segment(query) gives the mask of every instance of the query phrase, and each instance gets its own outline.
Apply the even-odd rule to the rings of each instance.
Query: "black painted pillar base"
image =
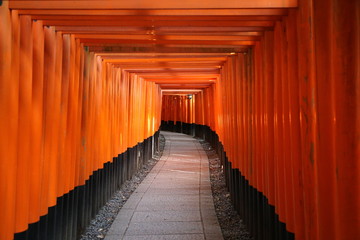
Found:
[[[227,157],[222,144],[219,140],[218,135],[207,126],[199,125],[194,124],[194,136],[202,139],[210,143],[217,153],[220,159],[221,164],[223,168],[227,188],[230,193],[231,199],[234,207],[246,224],[249,231],[254,237],[255,239],[264,240],[295,240],[295,234],[286,230],[286,224],[280,221],[278,216],[275,211],[275,207],[269,204],[265,195],[249,184],[249,182],[242,174],[239,169],[233,168],[231,163]],[[177,132],[178,128],[174,128],[174,122],[164,122],[163,120],[161,127],[162,130]],[[183,128],[182,133],[188,134],[188,131]]]
[[[112,162],[108,162],[104,164],[102,169],[95,171],[85,183],[85,185],[75,187],[75,188],[57,199],[57,204],[48,209],[48,214],[41,217],[38,222],[30,224],[27,230],[23,232],[14,234],[14,240],[77,240],[100,209],[112,196],[121,186],[124,182],[132,177],[153,155],[153,143],[158,144],[159,130],[154,135],[146,139],[142,142],[113,158]]]

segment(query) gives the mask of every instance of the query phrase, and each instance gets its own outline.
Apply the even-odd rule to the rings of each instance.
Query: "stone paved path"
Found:
[[[131,240],[148,240],[187,239],[191,240],[210,239],[219,240],[223,239],[214,208],[209,176],[208,161],[207,156],[198,141],[191,137],[183,134],[167,132],[161,132],[164,136],[166,140],[165,148],[161,159],[135,191],[128,200],[119,213],[108,233],[105,240],[118,240],[122,239]]]

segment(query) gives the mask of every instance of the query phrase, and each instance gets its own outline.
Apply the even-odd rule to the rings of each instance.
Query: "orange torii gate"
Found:
[[[79,228],[84,228],[91,217],[117,187],[138,168],[136,156],[141,155],[144,161],[151,156],[161,123],[186,126],[184,132],[201,136],[212,142],[223,158],[227,178],[235,206],[246,221],[253,235],[260,239],[355,239],[359,237],[360,213],[360,144],[359,95],[360,43],[359,0],[283,0],[223,1],[217,0],[199,1],[155,1],[147,0],[125,1],[54,1],[50,0],[28,1],[0,1],[0,156],[0,238],[5,240],[38,237],[42,239],[75,239]],[[87,212],[75,203],[92,210]]]

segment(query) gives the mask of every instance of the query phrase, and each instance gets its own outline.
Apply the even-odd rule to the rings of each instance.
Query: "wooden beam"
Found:
[[[97,9],[87,10],[79,9],[73,10],[69,9],[65,10],[55,9],[29,9],[19,8],[19,15],[65,15],[74,16],[78,15],[95,16],[107,15],[130,16],[211,16],[255,16],[283,16],[288,14],[288,9],[284,8],[272,8],[256,9],[252,8],[248,9],[243,9],[239,8],[235,9],[153,9],[149,10],[135,9],[101,9],[103,10]]]
[[[190,62],[192,63],[170,63],[172,64],[167,63],[147,64],[140,63],[135,65],[135,64],[130,65],[128,64],[114,64],[115,67],[119,67],[123,69],[127,70],[136,69],[134,70],[153,69],[180,69],[187,68],[185,69],[194,68],[198,69],[209,68],[218,68],[218,66],[221,66],[221,63],[210,64],[208,63],[194,63]]]
[[[47,26],[122,26],[133,27],[131,26],[140,27],[156,28],[169,27],[179,27],[183,28],[190,27],[244,27],[273,27],[274,24],[273,21],[199,21],[201,20],[193,21],[187,21],[183,20],[179,21],[156,21],[140,20],[124,21],[120,20],[118,21],[110,19],[108,20],[83,20],[71,19],[67,20],[59,19],[53,20],[43,20],[43,24]]]
[[[206,71],[208,72],[202,71],[192,72],[188,71],[184,72],[175,72],[166,71],[156,72],[146,71],[148,72],[137,73],[140,77],[147,78],[145,77],[155,78],[170,77],[174,78],[176,75],[176,78],[185,76],[188,77],[203,77],[201,78],[208,77],[212,77],[210,78],[218,77],[220,73],[218,72],[220,71]],[[176,73],[175,75],[173,74]]]
[[[185,40],[187,41],[192,40],[196,41],[201,40],[228,41],[253,41],[260,40],[260,36],[236,36],[238,35],[233,36],[211,35],[138,35],[108,34],[104,34],[94,33],[92,34],[75,34],[75,38],[84,39],[102,39],[133,40],[152,40],[156,38],[163,40]]]
[[[61,15],[53,14],[55,15],[47,14],[36,14],[32,15],[30,14],[32,19],[35,20],[74,20],[91,21],[95,20],[100,21],[150,21],[158,22],[165,21],[276,21],[281,20],[281,16],[275,16],[271,15],[267,16],[249,15],[234,15],[218,16],[204,15],[190,16],[186,15],[182,16],[173,16],[141,15],[77,15],[76,13],[73,15],[66,15],[68,14]]]
[[[88,46],[87,49],[92,52],[99,53],[99,54],[112,52],[119,53],[178,53],[185,53],[189,54],[196,53],[226,53],[243,52],[247,51],[248,47],[240,46],[231,46],[215,47],[203,46],[200,48],[193,46],[176,46],[172,47],[156,46],[143,45],[133,46],[127,46],[116,44],[107,44],[109,45],[101,44],[97,44],[99,45],[93,44],[95,45]]]
[[[189,80],[183,81],[179,80],[171,81],[162,80],[152,81],[150,82],[155,82],[157,84],[187,84],[191,83],[196,84],[213,83],[214,83],[214,80],[209,80],[207,79],[205,80],[200,81],[196,80]],[[148,81],[147,79],[146,81]]]
[[[212,84],[196,84],[180,85],[164,85],[160,84],[158,85],[162,88],[160,89],[203,89],[208,87]]]
[[[56,30],[56,31],[60,31],[64,33],[99,33],[120,34],[125,34],[130,35],[131,33],[134,35],[141,34],[139,35],[146,34],[150,34],[151,32],[150,30],[143,27],[127,26],[120,27],[112,26],[55,26]]]
[[[119,53],[113,52],[115,53],[96,53],[96,55],[100,56],[104,59],[153,59],[164,58],[166,59],[171,58],[175,58],[177,59],[186,57],[188,59],[201,58],[205,58],[209,59],[213,58],[224,57],[232,55],[234,54],[229,53],[193,53],[190,55],[187,53],[135,53],[131,54],[127,53]]]
[[[224,46],[251,46],[255,45],[256,41],[232,41],[212,40],[208,40],[210,41],[204,40],[160,40],[156,39],[150,40],[146,40],[112,39],[80,39],[80,42],[85,44],[86,45],[93,44],[91,43],[110,44],[131,44],[129,45],[138,44],[155,44],[165,46],[170,45],[193,46],[197,46],[201,45],[203,48],[205,45]]]
[[[108,34],[138,35],[159,35],[157,36],[166,35],[220,35],[218,34],[225,35],[250,35],[260,36],[262,35],[261,31],[270,30],[274,28],[268,27],[229,27],[225,26],[221,27],[177,27],[157,28],[151,29],[144,27],[132,27],[126,26],[122,27],[112,26],[114,27],[102,26],[56,26],[56,30],[61,32],[66,31],[71,33],[75,32],[79,32],[79,34],[87,34],[83,32],[103,34],[101,33],[105,32]]]
[[[213,35],[155,35],[155,37],[164,40],[192,40],[196,41],[201,40],[206,40],[211,41],[209,40],[216,41],[253,41],[260,40],[260,36],[239,36],[237,35],[233,36]]]
[[[207,27],[209,26],[195,27],[191,26],[185,27],[155,27],[151,29],[157,33],[161,33],[163,32],[167,33],[178,32],[217,32],[221,33],[222,32],[256,32],[261,31],[272,30],[273,28],[274,27],[254,26],[228,26],[222,25],[224,26]]]
[[[195,81],[195,82],[199,81],[204,82],[202,81],[207,81],[211,82],[216,81],[217,78],[215,77],[203,78],[205,77],[180,77],[182,76],[175,78],[167,77],[157,78],[153,78],[147,77],[149,78],[144,78],[144,80],[152,82],[160,82],[158,83],[167,82],[175,82],[173,81],[180,82]]]
[[[246,8],[293,8],[298,6],[297,0],[244,0],[240,1],[236,0],[229,0],[225,1],[221,0],[208,0],[205,2],[201,1],[187,0],[177,1],[179,0],[141,0],[123,1],[115,0],[93,1],[94,0],[86,1],[80,0],[68,1],[40,0],[30,1],[25,1],[17,0],[9,2],[9,7],[13,9],[206,9],[213,8],[217,9]]]
[[[206,61],[208,60],[200,61],[191,61],[191,57],[189,60],[190,61],[161,61],[147,62],[149,61],[131,62],[115,63],[111,60],[113,59],[107,59],[103,62],[109,62],[114,65],[119,66],[129,67],[140,66],[140,65],[145,67],[149,66],[153,66],[154,67],[167,65],[170,66],[193,65],[197,64],[210,65],[217,66],[223,64],[224,64],[225,60],[221,61]]]
[[[205,69],[161,69],[154,69],[136,70],[137,69],[133,70],[126,71],[130,73],[135,73],[143,75],[152,75],[154,74],[163,75],[167,76],[165,75],[171,76],[171,74],[176,73],[180,75],[198,75],[198,74],[202,75],[206,74],[210,74],[214,75],[215,74],[219,74],[219,71],[220,70],[211,68],[207,69],[203,68]]]
[[[211,85],[200,87],[193,87],[189,86],[173,88],[164,88],[160,85],[159,85],[163,94],[173,95],[184,94],[195,94],[202,91],[207,88],[211,86]]]
[[[203,91],[203,89],[183,89],[181,90],[177,89],[173,90],[169,89],[163,89],[161,90],[163,95],[174,95],[181,96],[191,94],[198,94],[198,93]]]
[[[166,63],[175,62],[181,62],[208,61],[218,61],[223,62],[221,61],[226,61],[226,57],[202,57],[192,58],[188,58],[184,56],[179,58],[180,57],[175,58],[170,56],[171,57],[162,57],[144,58],[126,59],[115,59],[111,58],[109,59],[105,59],[105,62],[118,63],[155,63],[162,62]]]
[[[180,87],[199,86],[207,86],[212,84],[215,82],[205,82],[199,83],[195,82],[181,83],[176,82],[172,83],[155,83],[161,85],[162,87],[166,86],[164,87],[172,88],[176,88],[182,86]]]
[[[65,33],[70,33],[89,34],[93,33],[106,34],[113,34],[136,35],[164,35],[168,34],[173,35],[227,35],[250,36],[261,36],[263,31],[268,30],[273,28],[257,27],[232,27],[228,28],[215,27],[198,28],[196,29],[192,27],[190,28],[169,28],[165,29],[144,27],[126,26],[121,27],[115,26],[56,26],[56,30]]]

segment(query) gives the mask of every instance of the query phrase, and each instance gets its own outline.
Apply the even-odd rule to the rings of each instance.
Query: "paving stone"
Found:
[[[110,236],[114,236],[114,235],[119,237],[123,237],[125,233],[128,228],[129,227],[127,223],[123,224],[125,223],[114,221],[112,226],[109,230],[107,234],[105,239],[108,240],[107,237]]]
[[[125,235],[124,240],[203,240],[205,239],[203,234],[183,234],[181,235],[155,235],[137,236],[126,236]]]
[[[196,211],[138,211],[140,212],[135,212],[132,219],[133,222],[152,222],[171,221],[175,221],[182,222],[180,221],[188,222],[201,221],[201,219],[200,212]]]
[[[145,194],[162,195],[192,195],[200,193],[198,188],[182,188],[178,187],[180,188],[150,188],[150,190]]]
[[[125,223],[130,222],[131,219],[134,213],[134,210],[132,209],[122,209],[118,214],[114,221],[122,221],[120,222]]]
[[[124,236],[145,235],[153,235],[174,234],[186,234],[199,233],[203,233],[202,222],[168,222],[164,221],[162,222],[151,222],[131,223],[126,232]]]

